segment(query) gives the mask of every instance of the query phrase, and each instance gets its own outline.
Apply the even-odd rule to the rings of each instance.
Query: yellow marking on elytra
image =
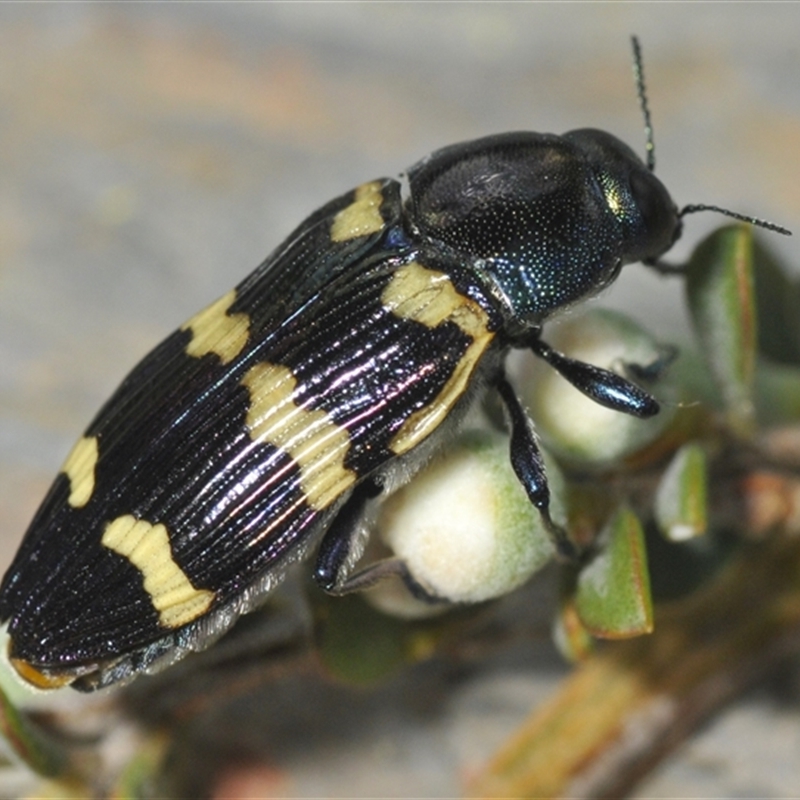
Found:
[[[192,338],[185,350],[191,356],[199,358],[208,353],[215,353],[225,365],[237,357],[246,344],[249,334],[250,319],[246,313],[239,312],[228,315],[228,311],[236,298],[236,291],[232,290],[188,320],[180,329],[192,331]]]
[[[24,660],[9,656],[9,661],[15,670],[22,679],[31,685],[39,689],[46,690],[52,690],[60,688],[69,684],[76,678],[75,674],[50,674],[44,671],[38,669]]]
[[[90,499],[95,487],[95,471],[98,458],[98,441],[96,437],[83,437],[76,442],[60,470],[69,478],[71,491],[68,500],[69,505],[76,508],[84,507]]]
[[[101,541],[104,546],[127,558],[142,574],[144,588],[158,613],[161,624],[169,628],[178,628],[206,614],[216,595],[213,591],[195,588],[173,557],[167,529],[162,523],[153,524],[130,515],[125,515],[112,520],[106,527]]]
[[[331,226],[330,234],[332,241],[341,242],[380,231],[385,224],[379,210],[384,199],[380,190],[381,185],[379,181],[373,181],[362,185],[355,190],[355,199],[351,204],[337,213]]]
[[[325,508],[356,482],[356,473],[344,466],[344,459],[350,447],[350,436],[346,429],[336,424],[326,411],[302,408],[293,401],[297,381],[290,369],[285,366],[265,362],[254,365],[241,380],[250,393],[250,404],[245,422],[253,441],[268,443],[286,452],[294,461],[299,469],[301,487],[307,503],[317,511]]]
[[[382,293],[382,304],[392,313],[404,319],[413,320],[431,328],[451,321],[472,340],[436,398],[428,405],[411,414],[395,434],[388,447],[398,455],[406,452],[430,435],[441,423],[466,390],[477,364],[494,337],[494,333],[490,331],[488,315],[475,301],[459,293],[446,274],[427,268],[416,262],[411,262],[398,270]]]

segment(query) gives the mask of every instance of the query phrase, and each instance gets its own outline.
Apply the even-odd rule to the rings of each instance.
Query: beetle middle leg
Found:
[[[366,590],[388,578],[399,578],[414,598],[428,604],[451,603],[447,599],[436,595],[429,591],[415,579],[404,560],[396,557],[389,557],[377,561],[344,578],[340,583],[331,590],[327,590],[329,594],[341,595]]]
[[[362,526],[368,502],[382,493],[383,486],[375,480],[368,479],[361,482],[338,512],[324,535],[317,552],[313,576],[322,589],[330,593],[340,593],[347,580],[347,573],[356,559],[358,547],[364,535]]]
[[[550,513],[550,495],[543,458],[537,444],[533,425],[506,376],[502,373],[494,379],[494,385],[508,413],[511,430],[510,457],[512,467],[532,503],[538,510],[559,555],[566,560],[575,561],[579,554],[576,545],[570,540],[566,531],[552,520]]]
[[[399,577],[414,597],[425,602],[433,603],[442,602],[442,599],[430,593],[414,579],[404,561],[398,558],[388,558],[377,561],[350,575],[349,571],[353,564],[362,534],[362,527],[367,504],[381,493],[383,488],[376,480],[367,479],[360,484],[337,514],[319,546],[313,575],[319,586],[329,594],[341,595],[366,589],[389,577]]]

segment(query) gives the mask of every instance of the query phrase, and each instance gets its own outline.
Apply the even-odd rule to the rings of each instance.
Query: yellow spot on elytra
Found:
[[[250,320],[246,313],[239,312],[231,314],[227,313],[236,298],[236,290],[232,290],[191,318],[182,326],[181,330],[191,330],[192,338],[185,350],[191,356],[199,358],[208,353],[217,354],[223,364],[230,363],[241,351],[248,341]]]
[[[242,379],[242,383],[250,392],[250,404],[245,424],[253,440],[270,444],[288,453],[299,468],[301,486],[306,502],[314,509],[323,510],[355,482],[357,475],[343,464],[350,445],[349,431],[335,423],[326,411],[306,409],[296,404],[293,397],[297,381],[289,368],[269,363],[260,363],[251,368]]]
[[[10,656],[9,661],[20,677],[28,683],[37,688],[45,690],[52,690],[60,688],[72,682],[76,676],[68,673],[60,674],[50,674],[40,670],[23,660]]]
[[[161,624],[169,628],[178,628],[198,618],[208,610],[216,596],[213,591],[195,588],[173,557],[167,529],[163,524],[152,524],[129,515],[123,515],[108,523],[101,539],[103,545],[128,559],[142,574],[144,588],[158,613]]]
[[[95,488],[95,470],[98,459],[98,442],[96,437],[83,437],[75,444],[60,470],[69,478],[71,490],[68,500],[69,505],[76,508],[86,506]]]
[[[380,231],[385,226],[379,210],[383,200],[379,181],[374,181],[356,188],[354,201],[335,215],[331,228],[330,235],[332,240],[336,242],[346,241]]]
[[[382,293],[382,304],[396,316],[415,321],[432,328],[451,321],[472,340],[459,361],[454,366],[451,376],[431,403],[410,415],[389,443],[390,450],[399,455],[405,453],[427,437],[439,426],[456,403],[463,395],[481,357],[495,336],[488,328],[489,320],[487,313],[472,299],[460,294],[445,273],[428,269],[416,262],[411,262],[398,270]]]

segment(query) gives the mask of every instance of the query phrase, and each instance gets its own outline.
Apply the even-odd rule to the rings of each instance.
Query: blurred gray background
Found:
[[[800,85],[797,49],[800,9],[797,4],[365,3],[0,5],[0,563],[4,568],[63,457],[104,399],[139,357],[183,320],[243,278],[306,214],[337,194],[373,177],[397,174],[436,147],[504,130],[562,131],[587,126],[607,129],[643,153],[643,127],[631,77],[630,33],[641,37],[656,139],[657,171],[678,204],[709,202],[772,219],[800,232]],[[314,761],[280,788],[283,795],[396,793],[399,774],[408,795],[457,795],[460,778],[508,734],[555,677],[551,664],[543,678],[527,663],[478,679],[427,729],[401,728],[371,755],[373,782],[356,772],[364,760],[341,752]],[[642,789],[641,797],[787,797],[800,793],[800,716],[796,707],[779,707],[768,693],[756,693],[713,723]],[[664,336],[683,333],[679,286],[633,266],[600,301],[629,310]],[[722,219],[700,214],[688,219],[677,259]],[[790,262],[798,263],[798,240],[773,236],[770,244]]]

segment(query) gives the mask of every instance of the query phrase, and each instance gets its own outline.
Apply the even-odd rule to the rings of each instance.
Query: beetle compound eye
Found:
[[[634,261],[643,260],[657,256],[668,250],[681,234],[681,226],[678,211],[662,183],[650,172],[641,169],[631,170],[629,177],[632,196],[640,218],[641,234],[632,240],[629,251],[629,260]]]
[[[592,129],[582,129],[566,133],[565,137],[575,144],[591,169],[601,189],[614,223],[609,223],[609,234],[619,237],[622,263],[631,263],[656,257],[667,250],[677,237],[680,227],[677,209],[666,188],[629,147],[608,132]]]

